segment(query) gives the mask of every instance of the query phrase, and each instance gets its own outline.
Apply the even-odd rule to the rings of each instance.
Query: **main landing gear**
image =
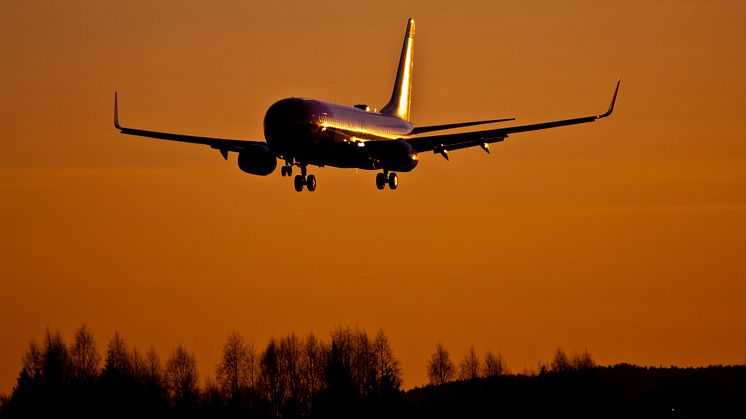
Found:
[[[392,172],[390,173],[386,170],[384,170],[383,173],[377,173],[376,178],[376,185],[378,190],[383,190],[387,184],[391,190],[397,189],[398,185],[398,178],[396,173]]]
[[[317,183],[316,179],[314,175],[307,175],[307,169],[304,164],[301,168],[301,174],[295,176],[294,181],[294,187],[297,192],[301,192],[305,186],[310,193],[316,190]],[[289,177],[292,173],[292,167],[288,166],[287,170],[283,170],[283,176],[287,171]]]

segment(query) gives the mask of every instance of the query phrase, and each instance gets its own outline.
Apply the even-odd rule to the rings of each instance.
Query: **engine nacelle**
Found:
[[[408,142],[401,140],[398,140],[389,142],[382,146],[378,157],[381,164],[382,168],[393,171],[406,172],[413,170],[418,165],[418,157],[417,153]]]
[[[238,165],[241,170],[247,173],[264,176],[271,174],[275,169],[278,161],[267,145],[261,144],[251,144],[240,150],[238,157]]]

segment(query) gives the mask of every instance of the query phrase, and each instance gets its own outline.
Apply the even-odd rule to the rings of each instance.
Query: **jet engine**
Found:
[[[379,160],[382,168],[389,170],[403,172],[408,172],[414,169],[418,163],[418,157],[417,153],[408,142],[401,140],[395,140],[397,141],[388,142],[382,145],[379,156]]]
[[[278,161],[267,145],[261,144],[251,144],[240,150],[238,157],[238,165],[241,170],[247,173],[264,176],[271,174],[275,169]]]

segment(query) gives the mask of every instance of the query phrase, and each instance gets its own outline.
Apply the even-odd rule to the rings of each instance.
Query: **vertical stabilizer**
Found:
[[[393,91],[390,101],[381,109],[381,113],[398,117],[408,121],[410,120],[411,95],[412,87],[412,79],[415,25],[414,19],[410,18],[407,25],[405,36],[400,58]]]

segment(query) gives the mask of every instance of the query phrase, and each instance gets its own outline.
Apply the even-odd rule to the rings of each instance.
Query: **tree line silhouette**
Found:
[[[427,362],[427,372],[430,385],[440,385],[458,380],[463,381],[500,376],[511,375],[510,369],[501,354],[489,351],[485,354],[484,361],[481,361],[473,345],[469,349],[464,355],[458,366],[454,364],[447,349],[439,342],[435,351]],[[596,364],[587,349],[581,353],[573,352],[570,357],[562,348],[558,347],[550,364],[539,362],[539,373],[577,371],[594,368]],[[535,371],[526,369],[522,375],[536,375]]]
[[[214,417],[287,418],[388,417],[429,418],[497,416],[524,417],[568,415],[580,417],[746,417],[746,366],[714,366],[702,368],[647,368],[626,364],[598,367],[588,351],[568,353],[558,346],[550,362],[513,374],[501,354],[488,351],[481,359],[472,345],[457,364],[453,362],[447,349],[439,342],[425,364],[430,384],[403,392],[400,365],[383,330],[371,335],[359,328],[337,327],[325,341],[312,334],[301,336],[292,333],[271,340],[259,352],[237,332],[228,335],[213,376],[200,383],[195,355],[180,344],[163,360],[152,346],[143,352],[125,342],[116,332],[106,346],[103,358],[91,333],[84,325],[77,330],[71,343],[66,344],[59,332],[47,331],[41,343],[31,341],[21,360],[22,367],[11,396],[0,396],[0,417],[49,417],[53,415],[72,415],[76,417]]]
[[[59,332],[47,331],[41,344],[32,341],[22,358],[22,368],[11,396],[1,404],[0,413],[7,417],[40,417],[67,412],[79,417],[127,417],[147,415],[174,417],[247,417],[286,418],[358,416],[367,417],[386,415],[397,410],[404,400],[401,388],[401,371],[388,339],[382,330],[371,336],[360,328],[340,327],[332,331],[329,343],[310,334],[302,338],[292,333],[277,339],[273,338],[260,353],[238,333],[231,333],[224,344],[221,358],[215,369],[215,379],[208,379],[200,386],[195,355],[179,344],[163,362],[153,346],[143,353],[127,344],[117,332],[109,342],[103,360],[92,335],[84,324],[76,331],[73,341],[67,346]]]

